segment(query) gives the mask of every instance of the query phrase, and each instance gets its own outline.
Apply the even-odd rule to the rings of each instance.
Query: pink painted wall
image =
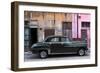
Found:
[[[81,38],[81,28],[82,30],[81,24],[82,26],[81,22],[90,22],[90,14],[78,14],[79,18],[78,19],[78,26],[79,26],[78,30],[79,28],[78,33],[78,37]],[[86,29],[88,28],[83,28]],[[87,31],[88,31],[88,30],[87,29]]]
[[[72,14],[72,38],[77,38],[77,26],[78,26],[78,38],[81,38],[81,30],[82,28],[81,28],[81,22],[85,21],[85,22],[90,22],[90,14]],[[78,19],[78,24],[77,24],[77,19]],[[78,15],[78,16],[77,16]],[[78,17],[78,18],[77,18]]]
[[[72,14],[72,38],[78,38],[76,37],[81,38],[81,29],[86,29],[87,31],[87,37],[88,47],[90,47],[90,28],[85,27],[81,27],[82,24],[80,23],[85,22],[90,22],[91,21],[90,17],[91,19],[91,15],[90,14],[86,14],[80,13],[82,14]],[[78,31],[78,33],[77,33],[77,29]],[[79,35],[77,37],[77,34]],[[77,28],[78,25],[78,29]],[[78,23],[78,24],[77,25],[77,23]]]
[[[82,18],[79,18],[83,21],[90,21],[90,14],[80,14],[78,15]]]
[[[77,14],[72,14],[72,38],[77,38]]]

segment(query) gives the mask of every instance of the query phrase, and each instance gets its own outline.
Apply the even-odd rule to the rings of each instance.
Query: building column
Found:
[[[72,38],[77,38],[78,37],[77,34],[78,34],[77,29],[78,29],[77,26],[77,14],[73,13],[75,14],[72,14]]]

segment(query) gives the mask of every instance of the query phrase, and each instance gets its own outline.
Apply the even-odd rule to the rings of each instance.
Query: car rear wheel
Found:
[[[83,49],[79,49],[78,52],[79,57],[80,56],[84,56],[85,54],[85,50]]]
[[[43,51],[45,50],[41,51],[40,52],[39,54],[40,58],[45,59],[43,58],[47,58],[48,54],[47,51]]]

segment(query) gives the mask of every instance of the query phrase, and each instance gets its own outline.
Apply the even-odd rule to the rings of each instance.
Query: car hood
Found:
[[[44,44],[43,42],[40,42],[33,44],[31,48],[37,47],[38,46],[42,46],[46,45],[46,43]]]

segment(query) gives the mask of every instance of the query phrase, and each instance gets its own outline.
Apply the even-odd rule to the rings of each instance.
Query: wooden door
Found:
[[[55,30],[53,29],[45,29],[44,32],[44,36],[45,38],[49,36],[51,36],[55,34]]]

